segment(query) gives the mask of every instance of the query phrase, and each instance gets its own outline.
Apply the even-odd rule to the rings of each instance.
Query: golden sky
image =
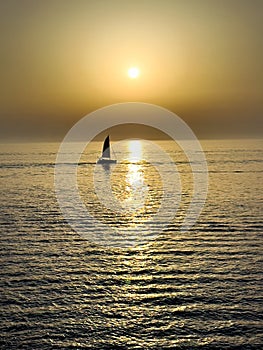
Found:
[[[101,0],[95,1],[43,0],[1,0],[0,5],[1,76],[0,89],[0,113],[2,122],[1,135],[31,134],[61,138],[74,123],[90,111],[113,103],[135,101],[152,103],[171,109],[187,122],[200,137],[211,137],[219,128],[222,133],[229,127],[253,132],[262,129],[263,95],[263,1],[259,0],[162,0]],[[140,68],[140,76],[136,79],[129,79],[127,72],[132,65]]]

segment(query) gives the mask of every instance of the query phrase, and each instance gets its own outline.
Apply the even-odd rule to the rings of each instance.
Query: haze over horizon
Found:
[[[70,128],[87,113],[110,104],[125,102],[142,102],[155,104],[171,110],[187,122],[199,138],[238,136],[262,136],[263,92],[263,39],[263,2],[257,0],[247,1],[243,0],[217,1],[202,0],[196,1],[158,1],[154,0],[138,1],[67,1],[14,0],[0,2],[1,77],[0,90],[1,141],[16,138],[52,139],[60,140]],[[140,68],[140,76],[136,79],[129,79],[127,72],[132,65]],[[155,136],[151,132],[145,133],[150,138]]]

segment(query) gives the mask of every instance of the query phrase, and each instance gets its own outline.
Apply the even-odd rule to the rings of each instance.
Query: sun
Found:
[[[138,77],[140,73],[139,69],[136,67],[132,67],[131,68],[130,67],[128,71],[128,75],[131,79],[135,79],[138,78]]]

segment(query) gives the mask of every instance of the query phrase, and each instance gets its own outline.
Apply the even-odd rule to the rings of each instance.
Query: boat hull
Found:
[[[101,158],[96,162],[99,164],[116,164],[117,162],[117,160],[113,159]]]

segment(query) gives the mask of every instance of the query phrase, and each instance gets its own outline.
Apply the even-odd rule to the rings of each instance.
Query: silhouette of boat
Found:
[[[109,134],[105,139],[103,144],[102,153],[101,157],[98,159],[97,163],[100,164],[113,164],[117,163],[117,161],[116,159],[112,159],[111,156],[110,143],[110,139]]]

